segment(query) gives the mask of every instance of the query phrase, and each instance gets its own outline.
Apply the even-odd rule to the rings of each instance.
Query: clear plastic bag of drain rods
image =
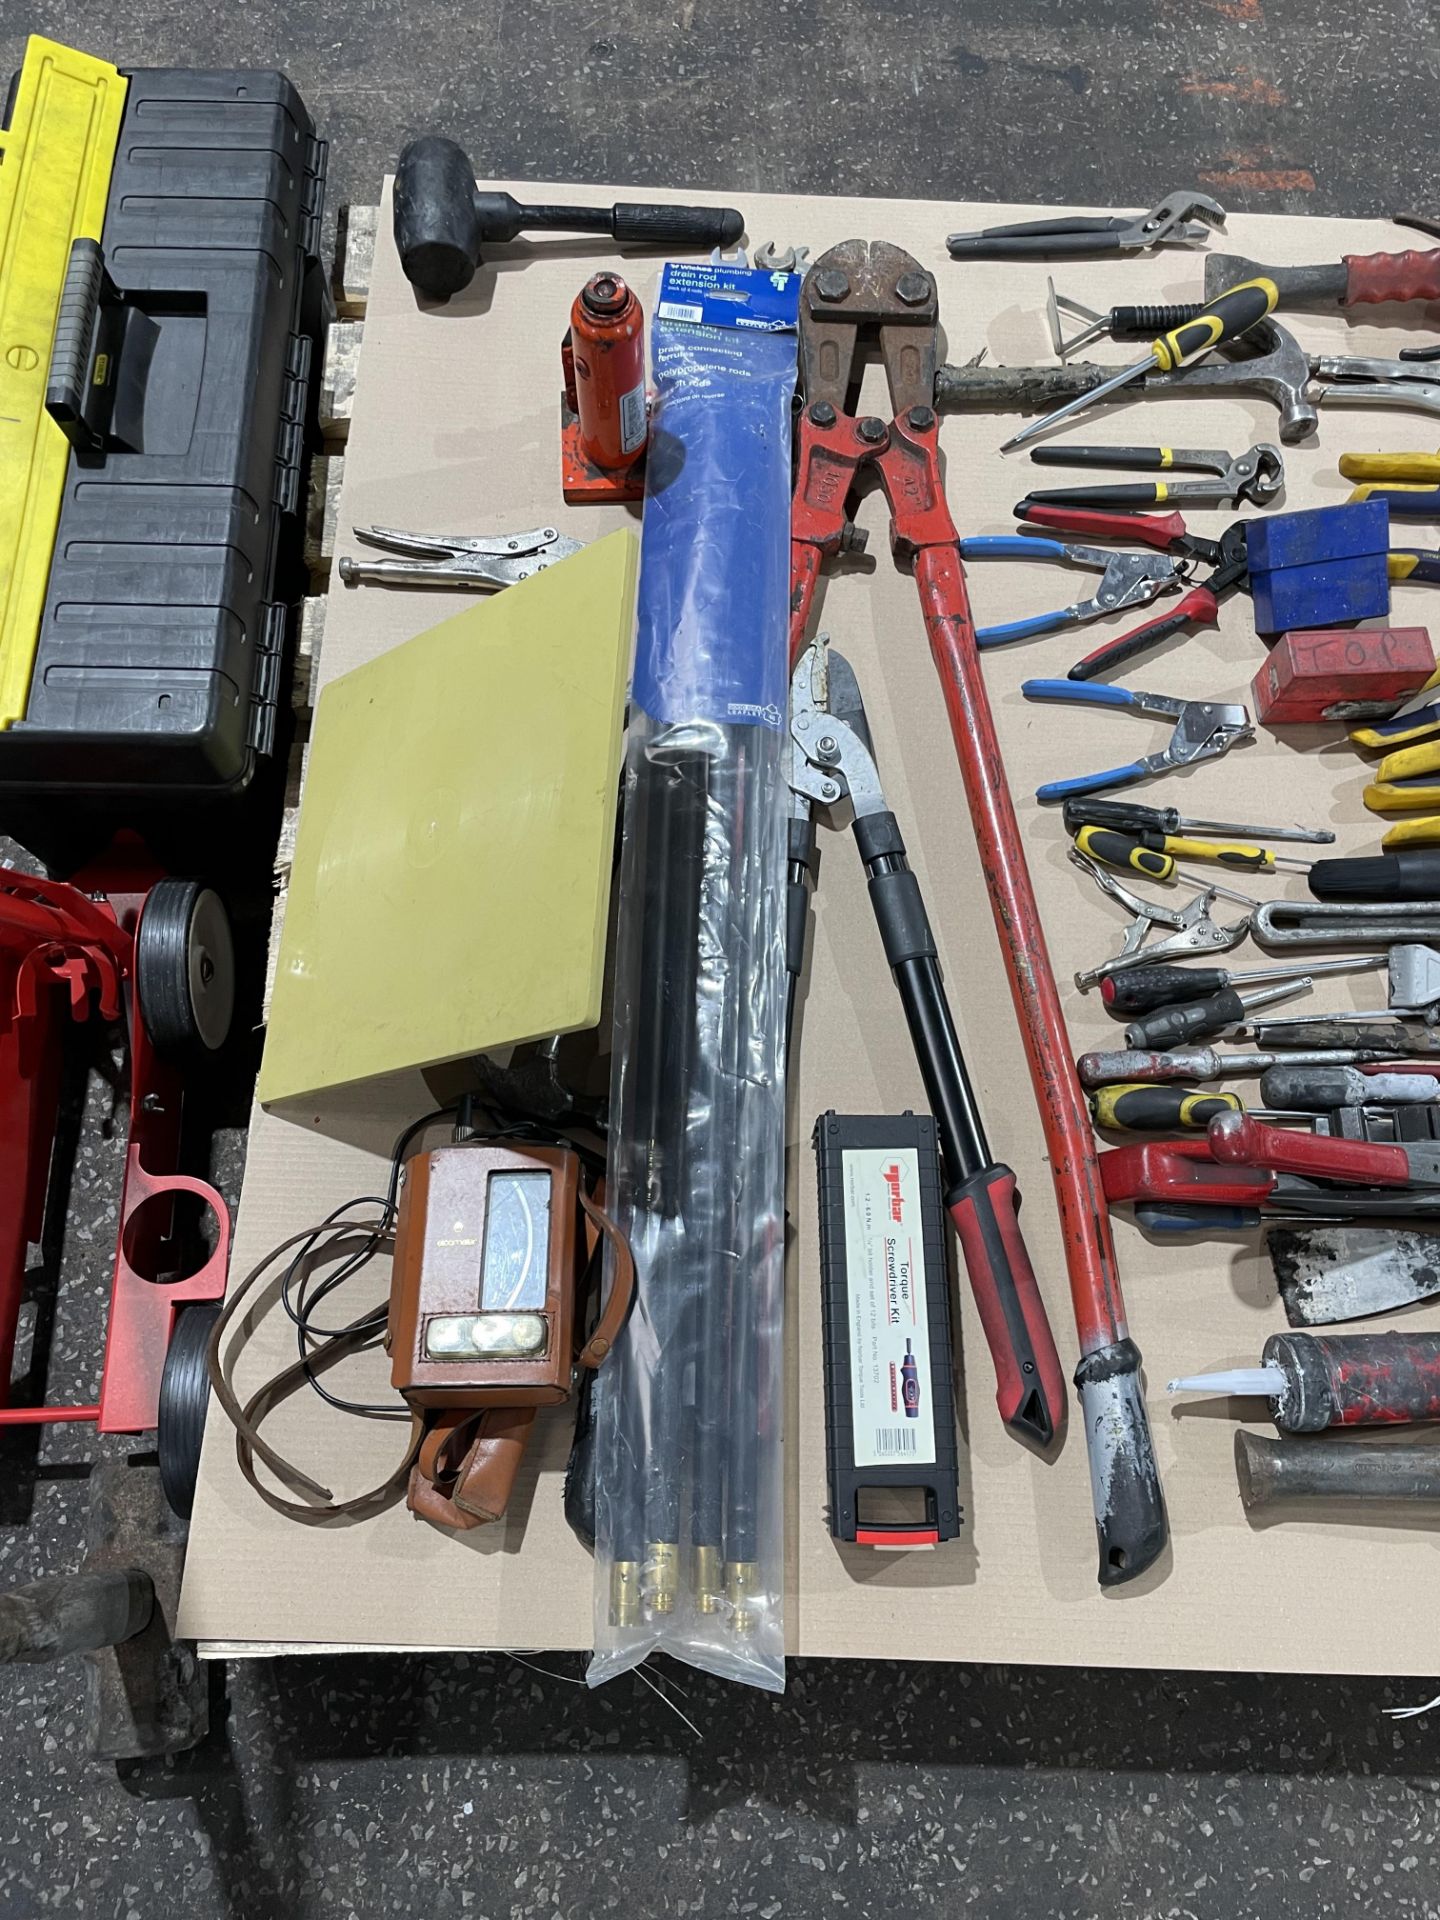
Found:
[[[793,331],[753,332],[659,320],[653,334],[653,378],[658,397],[648,454],[617,930],[614,1043],[607,1206],[629,1237],[637,1265],[637,1299],[620,1342],[597,1376],[595,1650],[588,1677],[594,1685],[662,1650],[714,1673],[777,1691],[783,1687],[783,1350],[787,615]]]

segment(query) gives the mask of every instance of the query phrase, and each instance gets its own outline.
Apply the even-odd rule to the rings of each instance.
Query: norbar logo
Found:
[[[901,1189],[901,1173],[898,1165],[892,1164],[883,1170],[883,1179],[889,1195],[889,1210],[891,1219],[897,1223],[903,1223],[903,1203]]]

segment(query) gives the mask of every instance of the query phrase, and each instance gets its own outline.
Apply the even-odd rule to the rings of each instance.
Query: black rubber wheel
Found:
[[[136,985],[141,1015],[152,1044],[160,1055],[173,1058],[218,1050],[229,1032],[235,1002],[235,962],[228,914],[217,893],[197,882],[168,878],[156,883],[144,904],[136,944]]]
[[[192,1511],[210,1388],[206,1359],[209,1342],[222,1308],[218,1301],[193,1303],[179,1314],[165,1359],[159,1395],[157,1442],[161,1483],[168,1504],[177,1515],[188,1520]]]

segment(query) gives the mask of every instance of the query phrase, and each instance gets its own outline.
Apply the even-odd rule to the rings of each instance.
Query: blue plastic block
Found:
[[[1340,624],[1389,613],[1389,508],[1385,500],[1376,498],[1318,509],[1254,519],[1247,523],[1247,546],[1256,630],[1261,634],[1279,633],[1300,627]]]

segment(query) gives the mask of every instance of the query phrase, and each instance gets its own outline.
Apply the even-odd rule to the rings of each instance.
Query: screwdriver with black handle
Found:
[[[1002,445],[1001,453],[1015,449],[1093,405],[1125,385],[1153,371],[1172,372],[1206,352],[1242,334],[1269,316],[1279,299],[1275,282],[1261,277],[1239,284],[1205,304],[1194,317],[1153,339],[1148,354],[1089,391],[1074,397],[1038,420],[1029,423]]]
[[[1377,969],[1386,966],[1385,954],[1276,967],[1239,973],[1217,967],[1188,967],[1159,963],[1122,970],[1101,981],[1101,999],[1108,1011],[1118,1017],[1215,995],[1228,988],[1250,984]]]
[[[1440,847],[1416,846],[1368,857],[1318,860],[1310,866],[1307,883],[1310,891],[1317,899],[1330,900],[1392,902],[1419,902],[1440,899]]]
[[[1309,975],[1243,995],[1229,987],[1202,999],[1155,1008],[1125,1028],[1126,1046],[1142,1049],[1168,1050],[1196,1039],[1212,1036],[1245,1022],[1252,1009],[1310,989],[1312,981]]]
[[[1087,795],[1068,798],[1063,802],[1062,815],[1066,829],[1074,835],[1087,825],[1110,828],[1141,840],[1143,844],[1163,851],[1163,838],[1186,833],[1206,838],[1218,835],[1233,836],[1243,840],[1332,844],[1336,838],[1334,831],[1293,826],[1261,826],[1187,817],[1174,808],[1156,808],[1137,803]]]

